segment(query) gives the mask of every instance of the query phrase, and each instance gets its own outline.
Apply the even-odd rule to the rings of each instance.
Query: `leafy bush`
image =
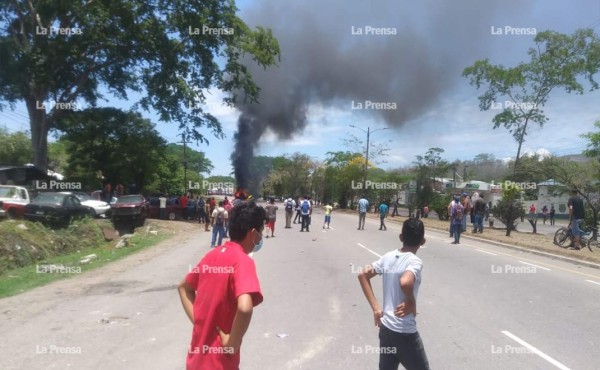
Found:
[[[520,191],[518,188],[504,190],[503,198],[492,208],[492,212],[495,218],[499,220],[507,226],[507,231],[506,235],[510,236],[511,231],[516,227],[515,222],[520,218],[525,216],[525,211],[521,202],[515,199]],[[508,226],[512,224],[512,228]]]
[[[448,220],[448,214],[447,210],[448,206],[452,199],[452,194],[435,194],[432,202],[430,205],[430,209],[435,211],[437,213],[440,220]]]

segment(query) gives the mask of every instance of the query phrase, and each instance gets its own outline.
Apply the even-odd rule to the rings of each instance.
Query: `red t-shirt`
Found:
[[[183,196],[180,198],[180,202],[181,208],[186,208],[188,203],[188,198],[187,196]]]
[[[232,355],[228,349],[222,347],[221,340],[216,328],[218,326],[226,333],[230,333],[237,308],[237,298],[243,294],[251,294],[254,307],[263,301],[254,261],[244,252],[242,246],[232,241],[229,241],[207,253],[194,269],[186,277],[186,282],[191,286],[196,288],[196,297],[194,303],[194,324],[192,338],[187,358],[187,370],[199,370],[203,369],[218,370],[239,370],[240,352]]]

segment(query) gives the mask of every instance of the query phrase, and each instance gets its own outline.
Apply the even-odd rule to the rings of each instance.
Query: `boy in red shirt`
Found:
[[[185,312],[194,326],[187,358],[187,370],[209,369],[214,370],[239,370],[241,341],[250,323],[253,307],[261,303],[263,299],[259,284],[254,261],[248,254],[260,250],[263,241],[262,234],[266,218],[265,210],[252,201],[235,206],[229,219],[229,229],[231,240],[207,253],[194,269],[189,272],[178,288],[182,304]]]

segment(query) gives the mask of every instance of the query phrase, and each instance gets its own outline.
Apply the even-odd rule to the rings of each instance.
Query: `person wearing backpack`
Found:
[[[291,195],[285,200],[286,224],[285,228],[291,228],[291,225],[292,217],[295,207],[296,209],[296,204]]]
[[[464,206],[460,202],[459,197],[455,197],[454,202],[451,209],[451,221],[453,228],[454,241],[450,244],[460,244],[460,235],[462,231],[462,223],[465,218],[464,213]]]
[[[307,197],[303,197],[303,200],[300,206],[301,216],[301,230],[299,231],[303,232],[305,228],[308,233],[309,229],[309,219],[311,212],[311,206],[309,201]]]
[[[223,238],[225,234],[225,225],[227,221],[228,217],[228,213],[223,207],[223,201],[219,201],[218,206],[214,210],[212,214],[212,224],[213,228],[211,244],[211,248],[215,248],[215,241],[217,241],[217,234],[218,236],[218,242],[217,246],[221,246]]]

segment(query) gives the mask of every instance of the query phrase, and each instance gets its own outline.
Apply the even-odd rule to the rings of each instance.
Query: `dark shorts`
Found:
[[[430,370],[429,365],[422,341],[418,332],[412,333],[401,333],[390,330],[382,324],[379,333],[380,347],[379,370],[397,370],[400,363],[408,370]]]

